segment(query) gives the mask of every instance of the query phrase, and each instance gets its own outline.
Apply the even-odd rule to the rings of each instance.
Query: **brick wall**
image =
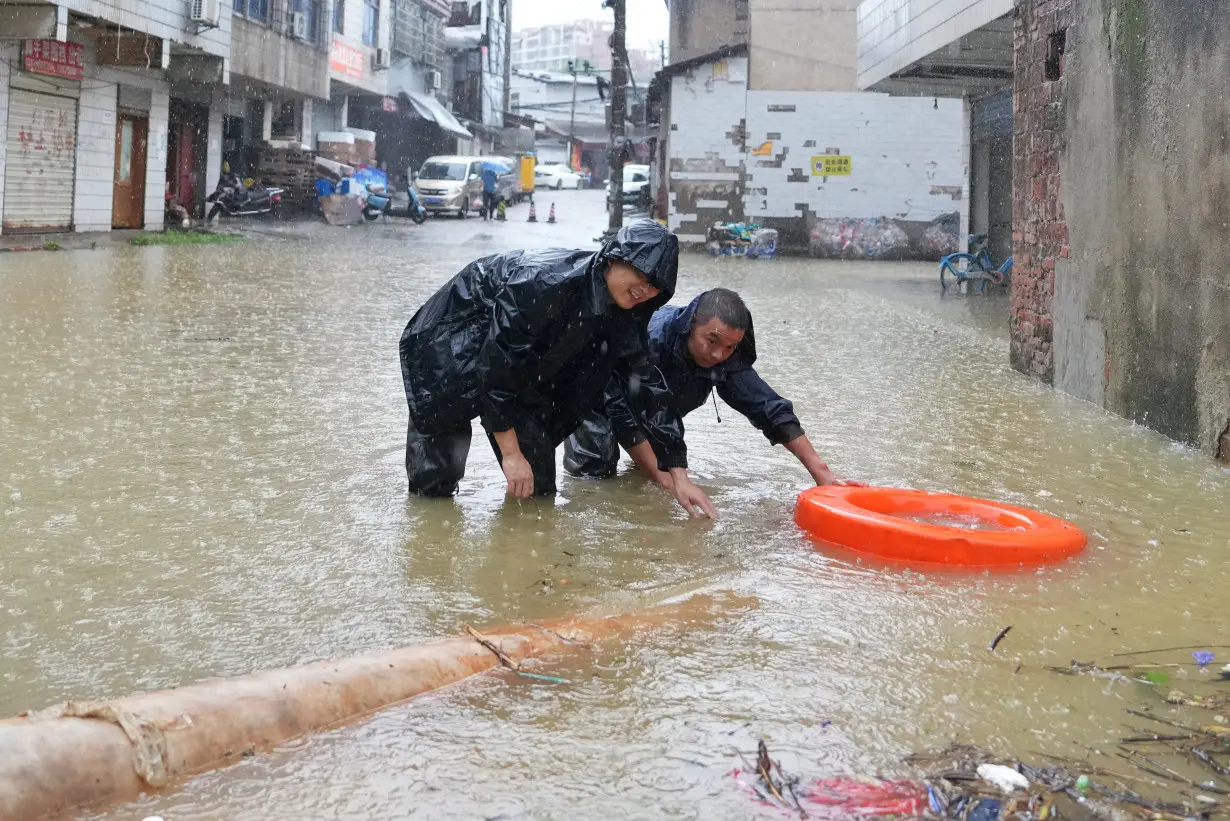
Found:
[[[1011,364],[1015,369],[1050,383],[1054,383],[1053,314],[1056,263],[1069,257],[1068,225],[1060,197],[1061,183],[1060,160],[1067,143],[1063,105],[1064,78],[1047,79],[1046,64],[1053,35],[1068,28],[1073,0],[1019,0],[1014,32],[1015,72],[1014,94],[1013,233],[1014,258],[1010,314]]]

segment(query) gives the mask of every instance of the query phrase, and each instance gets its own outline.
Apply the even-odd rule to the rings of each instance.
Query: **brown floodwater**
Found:
[[[687,419],[692,471],[723,513],[721,522],[688,522],[672,500],[627,471],[608,483],[563,478],[555,501],[505,502],[502,477],[484,439],[476,435],[469,472],[455,500],[407,499],[402,461],[405,412],[397,358],[397,336],[417,305],[472,256],[521,243],[587,243],[594,232],[436,222],[420,227],[290,228],[236,247],[134,248],[0,257],[0,715],[72,698],[104,697],[443,637],[475,626],[632,609],[701,591],[732,590],[761,602],[711,626],[647,633],[548,665],[568,686],[488,675],[195,779],[180,790],[91,817],[192,819],[615,818],[746,819],[762,812],[727,774],[763,737],[787,770],[806,776],[902,771],[902,755],[957,739],[1008,752],[1084,756],[1084,745],[1113,747],[1133,708],[1159,705],[1166,689],[1130,680],[1059,676],[1042,667],[1171,645],[1230,645],[1230,472],[1198,454],[1008,370],[1005,296],[941,297],[933,265],[716,260],[694,255],[683,261],[678,301],[716,284],[739,289],[754,311],[762,375],[794,402],[813,443],[839,472],[875,483],[956,492],[1033,507],[1069,519],[1090,534],[1087,552],[1062,566],[1008,573],[918,573],[815,551],[792,523],[792,505],[808,474],[730,409],[701,408]],[[1171,685],[1199,692],[1213,675],[1191,665],[1168,670]],[[1160,706],[1177,720],[1211,722],[1208,711]],[[1186,650],[1136,658],[1190,664]],[[992,655],[986,645],[1005,625],[1014,627]]]

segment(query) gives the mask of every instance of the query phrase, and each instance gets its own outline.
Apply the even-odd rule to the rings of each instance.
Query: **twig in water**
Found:
[[[1230,776],[1230,769],[1216,761],[1213,757],[1203,750],[1197,747],[1190,748],[1190,753],[1206,765],[1215,772],[1223,776]]]
[[[559,677],[539,674],[523,671],[518,664],[514,664],[509,657],[487,637],[477,631],[468,624],[464,624],[464,628],[467,633],[485,648],[495,654],[501,665],[511,670],[522,677],[562,684],[569,684],[569,680]]]
[[[1144,718],[1181,729],[1189,733],[1196,734],[1200,733],[1197,729],[1153,714],[1125,708],[1125,712],[1131,715]]]
[[[1188,734],[1184,735],[1142,735],[1120,738],[1120,744],[1137,743],[1168,742],[1172,741],[1189,740],[1196,738],[1196,736]]]
[[[1012,629],[1012,624],[1004,628],[997,634],[989,645],[988,650],[993,653],[998,645]]]
[[[1131,656],[1159,652],[1165,652],[1182,650],[1219,649],[1230,649],[1230,646],[1224,645],[1194,645],[1190,646],[1183,646],[1152,649],[1128,652],[1116,653],[1111,655],[1112,658],[1117,657]]]

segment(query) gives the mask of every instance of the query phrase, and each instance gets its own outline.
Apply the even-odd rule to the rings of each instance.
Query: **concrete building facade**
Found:
[[[995,179],[1003,180],[1003,122],[1011,121],[1011,248],[1014,256],[1010,314],[1011,366],[1056,387],[1230,462],[1230,276],[1224,267],[1230,236],[1225,232],[1226,191],[1230,191],[1230,111],[1221,82],[1230,63],[1230,24],[1215,2],[1189,0],[1159,5],[1130,0],[866,0],[859,7],[859,85],[904,94],[952,94],[972,99],[976,170],[979,120],[994,133],[987,162]],[[1003,114],[1005,77],[1011,97],[1011,111]]]
[[[355,126],[351,108],[404,112],[411,126],[391,129],[411,145],[397,159],[416,153],[475,149],[482,144],[448,111],[454,58],[444,50],[450,15],[474,16],[484,36],[461,50],[482,56],[481,103],[473,113],[479,126],[497,133],[502,123],[507,65],[508,0],[450,3],[446,0],[200,0],[169,3],[152,0],[78,0],[55,3],[0,4],[0,230],[5,233],[162,228],[165,198],[175,199],[198,217],[225,161],[244,174],[254,173],[262,144],[272,139],[288,139],[314,146],[317,133]]]
[[[609,20],[582,19],[568,23],[521,29],[514,32],[511,43],[511,60],[513,68],[525,73],[567,73],[571,63],[580,69],[587,61],[593,73],[609,75],[611,64],[609,38],[613,30],[613,22]],[[629,71],[643,86],[661,65],[660,51],[628,47]]]
[[[1132,0],[1031,0],[1020,5],[1016,22],[1016,252],[1022,268],[1012,284],[1012,365],[1066,391],[1230,462],[1230,275],[1224,263],[1230,246],[1225,217],[1230,189],[1230,107],[1221,81],[1230,65],[1230,24],[1215,3],[1186,0],[1161,7]]]
[[[0,19],[0,215],[0,232],[97,231],[114,227],[158,229],[163,225],[163,203],[168,177],[168,139],[172,96],[186,91],[213,100],[216,88],[229,79],[231,8],[215,4],[206,20],[191,18],[189,4],[169,5],[146,0],[118,3],[77,1],[56,4],[36,3],[4,7]],[[202,166],[219,163],[220,144],[205,142],[199,159]]]
[[[650,107],[660,127],[653,149],[655,208],[687,243],[703,243],[714,222],[749,222],[776,229],[786,249],[808,250],[818,220],[892,221],[913,239],[932,221],[955,214],[964,224],[969,210],[969,113],[961,100],[907,99],[857,91],[857,13],[850,1],[824,0],[799,5],[753,0],[677,0],[671,3],[671,64],[657,75],[650,92]]]

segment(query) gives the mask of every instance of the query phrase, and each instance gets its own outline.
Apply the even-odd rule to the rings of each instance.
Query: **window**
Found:
[[[1047,81],[1055,81],[1062,78],[1063,60],[1066,49],[1066,28],[1049,35],[1047,55],[1045,63],[1045,77]]]
[[[378,45],[379,25],[380,5],[379,0],[363,0],[364,8],[363,34],[362,39],[364,45],[373,46]]]
[[[264,23],[268,22],[269,0],[233,0],[233,10],[238,13],[252,20]]]
[[[334,33],[344,34],[344,25],[345,11],[344,0],[334,0],[333,9],[333,18],[332,25]]]
[[[306,29],[305,40],[314,43],[319,41],[319,25],[320,9],[322,0],[291,0],[291,10],[295,13],[304,14],[306,21]]]

